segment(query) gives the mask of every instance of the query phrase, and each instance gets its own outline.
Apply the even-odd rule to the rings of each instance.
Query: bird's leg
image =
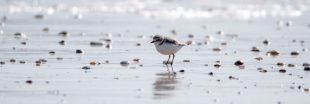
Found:
[[[167,59],[166,64],[169,64],[170,55],[169,54],[168,61]]]
[[[172,53],[173,57],[172,59],[171,66],[172,66],[174,59],[175,55],[173,54]]]

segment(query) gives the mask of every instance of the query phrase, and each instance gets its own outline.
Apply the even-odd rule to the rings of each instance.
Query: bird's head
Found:
[[[153,37],[153,41],[149,42],[152,43],[159,43],[163,41],[164,37],[160,35],[156,35],[154,36]]]

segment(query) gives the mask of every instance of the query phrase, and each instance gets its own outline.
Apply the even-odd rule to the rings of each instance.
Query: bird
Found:
[[[169,61],[172,54],[172,60],[170,64],[172,65],[175,57],[175,55],[184,45],[185,47],[185,44],[181,44],[176,40],[169,37],[167,37],[160,35],[155,35],[154,37],[153,35],[153,40],[149,43],[153,43],[154,44],[157,51],[161,54],[165,55],[169,55],[168,60],[167,59],[166,64],[169,64]]]

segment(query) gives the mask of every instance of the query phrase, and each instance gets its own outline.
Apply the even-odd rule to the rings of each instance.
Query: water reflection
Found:
[[[171,66],[169,67],[167,64],[167,72],[158,73],[156,74],[158,77],[155,81],[153,85],[154,86],[153,93],[153,99],[163,99],[171,97],[174,95],[174,92],[177,88],[176,84],[177,86],[178,80],[176,78],[176,74],[173,73],[175,72],[170,72],[170,68],[171,70],[173,70],[173,67]]]

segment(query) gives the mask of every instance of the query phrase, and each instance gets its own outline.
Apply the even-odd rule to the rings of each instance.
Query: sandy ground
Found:
[[[126,103],[139,104],[187,104],[191,103],[202,104],[209,103],[232,104],[293,104],[309,104],[310,72],[305,70],[310,56],[309,52],[310,28],[309,12],[305,11],[299,16],[285,16],[250,18],[227,18],[226,15],[213,18],[185,18],[176,16],[172,19],[161,16],[156,10],[153,17],[133,13],[113,12],[72,14],[65,11],[56,11],[48,15],[32,12],[22,9],[17,13],[12,13],[11,9],[6,9],[2,6],[0,36],[0,104],[85,104],[122,104]],[[193,43],[185,47],[176,54],[175,62],[173,66],[161,64],[169,57],[156,52],[154,45],[150,43],[151,37],[156,34],[160,34],[172,37],[184,43]],[[169,4],[163,3],[166,8],[179,4],[168,0]],[[275,49],[280,55],[271,56],[266,53]],[[234,62],[241,60],[245,63],[240,66],[235,66]],[[100,46],[90,45],[90,42],[100,42],[104,44]],[[121,66],[120,61],[128,61],[129,66]],[[258,48],[260,52],[250,51],[254,46]],[[77,49],[84,50],[83,54],[76,54]],[[63,31],[67,31],[66,37],[58,33]],[[299,55],[290,55],[296,51]],[[225,13],[232,13],[229,11],[221,11]],[[2,5],[15,3],[2,3]],[[266,39],[268,44],[263,44]],[[106,1],[108,5],[112,1]],[[65,44],[59,44],[63,40]],[[83,69],[87,66],[91,69]],[[143,10],[154,10],[148,8]],[[260,61],[254,58],[261,58]],[[182,1],[179,5],[184,5]],[[21,37],[18,33],[22,33]]]

